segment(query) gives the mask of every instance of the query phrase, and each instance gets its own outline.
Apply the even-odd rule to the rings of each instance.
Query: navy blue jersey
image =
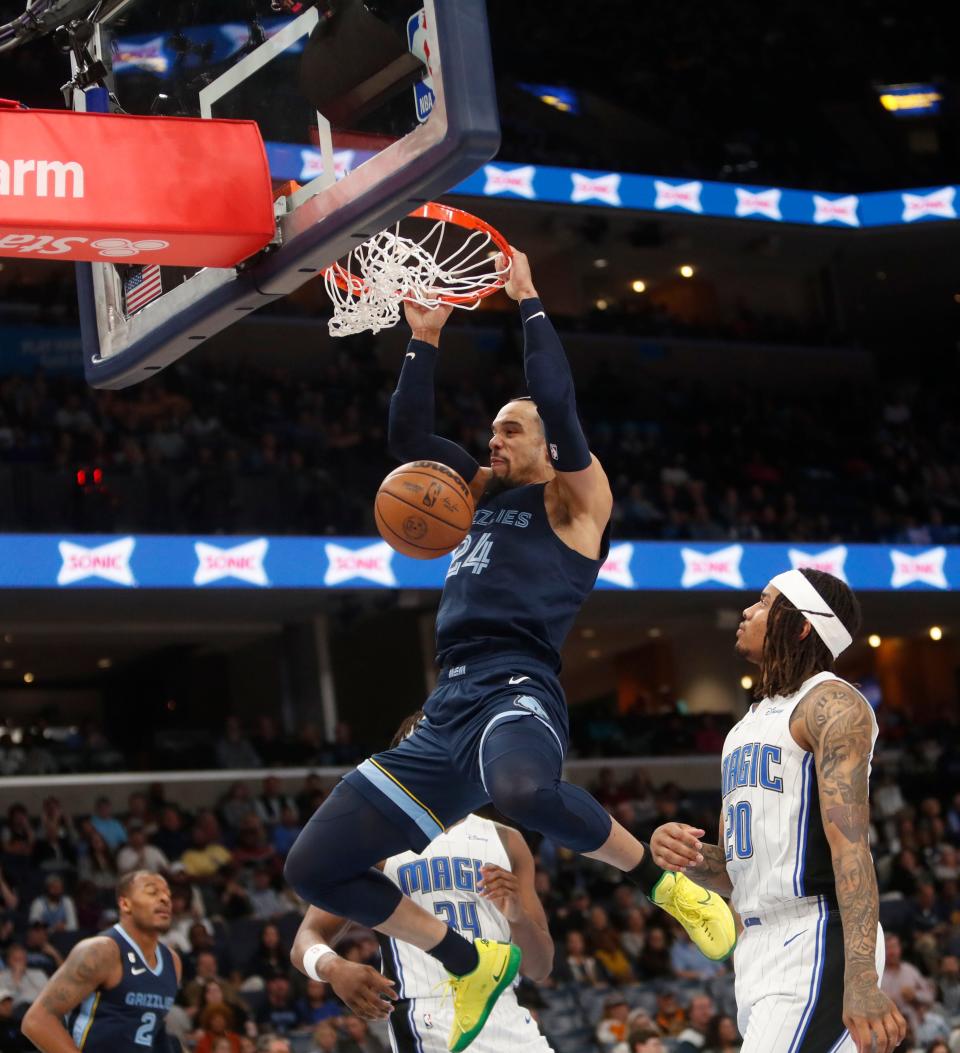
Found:
[[[470,533],[453,554],[436,619],[438,661],[446,668],[483,655],[528,655],[559,671],[561,647],[607,555],[609,528],[604,531],[599,559],[591,559],[574,551],[559,538],[548,522],[544,500],[545,482],[515,487],[480,501]]]
[[[67,1027],[75,1043],[83,1053],[142,1053],[146,1049],[168,1052],[164,1045],[154,1045],[158,1036],[165,1036],[164,1020],[176,997],[178,986],[173,955],[162,943],[157,945],[157,963],[154,970],[148,965],[135,941],[118,924],[100,934],[114,940],[119,946],[123,970],[121,982],[113,988],[96,990],[70,1014]]]

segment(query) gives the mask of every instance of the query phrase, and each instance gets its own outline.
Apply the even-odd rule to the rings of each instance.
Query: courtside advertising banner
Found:
[[[274,237],[275,229],[271,182],[264,144],[255,122],[119,115],[0,108],[0,257],[229,268],[260,250]]]
[[[450,556],[423,562],[400,555],[377,537],[204,537],[149,535],[33,535],[0,535],[0,588],[74,589],[78,588],[149,589],[392,589],[441,590],[450,565]],[[673,543],[623,540],[614,542],[597,580],[598,590],[741,591],[758,592],[777,574],[789,569],[810,567],[836,575],[858,590],[946,592],[960,590],[960,546],[928,545],[833,544],[829,546],[758,543]]]

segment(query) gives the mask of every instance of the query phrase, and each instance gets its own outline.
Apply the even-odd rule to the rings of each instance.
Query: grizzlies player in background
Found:
[[[879,987],[885,948],[878,920],[878,887],[869,845],[868,778],[878,727],[871,707],[856,689],[833,673],[834,660],[851,642],[860,625],[859,605],[848,585],[832,575],[806,568],[777,575],[745,612],[737,634],[736,653],[760,667],[756,702],[727,736],[723,752],[720,846],[700,843],[703,832],[675,822],[659,827],[650,840],[655,860],[664,867],[681,868],[696,881],[731,899],[745,926],[735,956],[738,1020],[745,1053],[893,1053],[907,1030],[903,1017]]]
[[[181,963],[177,954],[159,942],[159,936],[167,931],[171,922],[171,896],[166,880],[154,872],[136,871],[122,876],[116,889],[120,920],[104,933],[78,942],[23,1017],[22,1032],[43,1053],[143,1053],[148,1049],[163,1053],[180,1053],[180,1044],[166,1034],[164,1020],[175,1000],[181,977]]]
[[[534,860],[526,843],[517,830],[471,814],[436,838],[419,856],[408,851],[377,865],[405,894],[456,930],[478,937],[514,943],[522,950],[522,972],[536,982],[549,977],[555,951],[543,908],[534,888]],[[330,983],[337,995],[358,1015],[368,1019],[388,1019],[395,1053],[439,1053],[447,1048],[447,1037],[452,1025],[452,1005],[442,990],[450,981],[439,961],[409,944],[395,941],[379,934],[383,972],[343,959],[330,947],[350,922],[311,906],[300,927],[290,956],[294,966],[306,975]],[[552,1053],[529,1013],[520,1007],[512,989],[508,987],[497,1001],[482,1032],[470,1048],[478,1053],[495,1053],[514,1048],[530,1053]],[[421,711],[404,720],[391,745],[404,741],[423,716]]]
[[[436,620],[439,684],[424,706],[425,718],[405,742],[367,760],[344,778],[302,831],[287,859],[286,880],[307,902],[418,947],[438,960],[454,979],[454,1021],[448,1048],[465,1050],[480,1031],[497,997],[510,983],[519,966],[520,950],[507,942],[469,939],[409,899],[373,864],[408,849],[418,853],[454,823],[491,801],[502,815],[563,845],[616,867],[680,920],[707,956],[721,959],[733,948],[734,928],[729,909],[719,898],[656,866],[648,850],[581,788],[561,781],[569,728],[566,704],[558,678],[562,644],[607,555],[612,495],[603,468],[590,451],[578,419],[572,374],[561,344],[535,291],[525,255],[515,252],[505,292],[519,303],[524,332],[524,368],[530,398],[509,401],[493,420],[489,467],[482,467],[461,447],[434,434],[434,369],[441,331],[451,309],[427,310],[405,304],[413,335],[391,403],[388,434],[391,452],[400,460],[430,459],[448,465],[467,480],[478,503],[471,533],[452,555]]]

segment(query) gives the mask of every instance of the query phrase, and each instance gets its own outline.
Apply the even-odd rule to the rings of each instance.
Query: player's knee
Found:
[[[306,901],[316,906],[324,906],[324,889],[334,875],[329,873],[324,861],[335,858],[334,854],[315,843],[315,839],[309,836],[310,830],[309,824],[289,851],[284,867],[284,879],[288,886]]]
[[[489,787],[492,804],[506,817],[528,828],[539,829],[538,821],[544,816],[545,810],[549,808],[549,800],[544,800],[543,789],[530,779],[505,777],[496,778]]]

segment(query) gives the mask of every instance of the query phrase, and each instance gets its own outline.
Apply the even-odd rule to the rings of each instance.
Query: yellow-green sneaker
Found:
[[[479,958],[478,964],[472,972],[459,977],[451,975],[446,984],[453,996],[454,1022],[448,1041],[448,1050],[458,1053],[466,1049],[479,1034],[500,994],[511,984],[519,969],[521,960],[520,948],[510,943],[477,938],[474,942]]]
[[[719,961],[727,958],[736,946],[736,929],[732,913],[724,900],[718,895],[700,886],[681,873],[666,871],[651,892],[650,898],[658,906],[680,922],[694,943],[708,959]]]

